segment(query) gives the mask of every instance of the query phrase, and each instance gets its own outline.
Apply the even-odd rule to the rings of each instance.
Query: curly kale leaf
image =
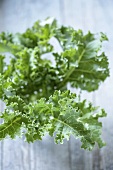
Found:
[[[6,109],[0,116],[4,121],[0,126],[0,139],[4,139],[7,135],[13,138],[17,135],[21,135],[24,134],[28,142],[33,142],[38,139],[41,140],[44,135],[48,133],[55,138],[55,143],[63,143],[64,138],[65,139],[69,140],[71,134],[76,138],[80,139],[82,143],[81,147],[85,149],[92,150],[96,142],[101,147],[105,145],[101,138],[101,131],[102,125],[97,118],[106,116],[105,110],[100,110],[96,107],[93,107],[91,103],[86,102],[86,100],[82,101],[79,101],[76,95],[71,93],[67,91],[61,93],[60,91],[55,91],[53,95],[49,97],[49,101],[43,98],[27,105],[19,96],[13,95],[4,96],[6,105]]]
[[[92,150],[95,144],[96,141],[100,147],[104,146],[105,143],[101,140],[100,133],[101,135],[101,129],[102,125],[100,121],[99,123],[97,118],[106,116],[106,114],[104,110],[98,110],[98,107],[93,107],[91,103],[86,102],[86,100],[80,102],[76,96],[77,95],[72,94],[68,91],[62,93],[58,91],[56,91],[53,96],[50,97],[49,102],[53,105],[52,109],[51,109],[53,113],[52,128],[50,132],[51,135],[55,130],[55,142],[58,143],[62,143],[64,138],[69,139],[71,134],[76,138],[80,138],[80,139],[82,143],[82,148]]]
[[[0,35],[0,99],[5,103],[6,107],[4,111],[0,114],[0,118],[4,121],[0,125],[0,138],[2,141],[5,137],[9,136],[14,139],[17,134],[19,136],[24,135],[27,142],[32,142],[35,140],[41,140],[43,136],[47,133],[54,137],[56,143],[63,143],[64,139],[69,139],[71,135],[81,140],[82,145],[81,147],[85,149],[92,150],[96,142],[101,147],[105,145],[101,138],[101,133],[102,123],[98,121],[99,118],[106,116],[105,111],[93,106],[85,100],[81,102],[76,95],[71,93],[67,89],[67,85],[69,82],[72,87],[90,92],[98,89],[99,85],[109,76],[108,59],[102,48],[103,41],[107,40],[106,35],[102,33],[96,34],[89,32],[85,35],[83,34],[82,30],[76,30],[70,27],[58,26],[57,21],[52,18],[48,18],[44,22],[38,21],[34,24],[32,28],[28,28],[24,33],[20,33],[12,34],[3,32]],[[56,49],[54,43],[52,43],[52,38],[57,42],[61,49],[60,51]],[[10,55],[10,59],[7,63],[7,51]]]
[[[101,133],[102,123],[98,121],[98,118],[106,116],[105,110],[99,110],[99,108],[94,106],[90,103],[86,102],[86,100],[80,102],[76,95],[71,93],[67,91],[61,93],[60,91],[55,91],[53,95],[49,97],[49,100],[42,98],[41,99],[28,104],[25,103],[23,99],[16,95],[14,90],[11,87],[15,85],[9,80],[6,82],[2,80],[1,91],[3,92],[2,99],[6,104],[6,108],[4,112],[0,116],[4,121],[0,126],[0,135],[2,140],[8,135],[13,138],[18,135],[24,134],[28,142],[32,142],[37,139],[41,140],[44,135],[48,133],[55,138],[55,143],[63,143],[63,139],[69,139],[71,134],[76,138],[80,138],[82,145],[81,147],[85,149],[92,150],[96,142],[101,147],[105,145],[101,138]],[[3,84],[4,83],[6,88],[4,88]]]
[[[93,34],[89,31],[85,36],[81,30],[76,30],[70,27],[58,26],[56,20],[50,19],[50,18],[43,22],[37,21],[32,28],[27,29],[24,33],[20,34],[20,33],[13,34],[1,33],[0,38],[0,50],[2,53],[5,49],[11,53],[15,56],[14,67],[14,72],[22,73],[21,75],[17,75],[17,73],[13,75],[14,78],[21,77],[25,80],[25,78],[37,81],[44,84],[49,84],[50,82],[54,82],[52,86],[46,91],[50,91],[48,96],[49,98],[50,93],[56,89],[66,89],[67,83],[71,83],[71,86],[77,88],[91,92],[92,91],[97,90],[101,82],[105,80],[109,75],[108,60],[106,54],[102,50],[102,43],[107,40],[106,35],[102,33],[98,34]],[[53,37],[58,41],[63,51],[57,54],[54,47],[54,44],[51,44],[50,41]],[[50,57],[45,59],[42,55],[47,54],[54,57],[55,63],[53,67]],[[44,81],[44,79],[49,80],[46,82],[41,82],[41,76]],[[45,75],[44,71],[50,75]]]
[[[83,34],[83,33],[80,29],[78,32],[72,29],[70,30],[69,28],[65,28],[65,34],[64,34],[66,41],[62,46],[64,50],[62,53],[64,60],[67,59],[67,65],[68,63],[67,70],[65,70],[65,76],[59,87],[62,87],[66,82],[70,82],[72,86],[72,87],[81,88],[79,89],[90,91],[88,92],[98,89],[100,82],[104,81],[109,75],[108,61],[107,57],[103,51],[102,53],[102,42],[108,39],[107,38],[103,33],[99,33],[101,34],[97,36],[88,32],[88,34],[84,35]],[[66,31],[70,35],[66,36]]]
[[[2,75],[4,68],[4,64],[5,66],[4,59],[5,57],[2,55],[0,55],[0,72]]]

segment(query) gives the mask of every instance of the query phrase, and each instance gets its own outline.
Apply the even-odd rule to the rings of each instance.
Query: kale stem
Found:
[[[65,77],[64,79],[58,87],[59,90],[61,88],[68,82],[69,78],[75,70],[75,67],[71,67],[68,71],[68,72]],[[79,64],[85,52],[85,49],[84,49],[79,57],[77,65],[78,64]]]

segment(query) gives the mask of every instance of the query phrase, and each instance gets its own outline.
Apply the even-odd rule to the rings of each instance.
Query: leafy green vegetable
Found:
[[[65,139],[69,140],[70,135],[80,139],[82,144],[81,148],[92,150],[96,142],[101,147],[105,145],[101,138],[101,133],[102,123],[98,121],[99,118],[107,115],[104,110],[94,106],[86,101],[87,100],[80,101],[76,94],[71,93],[67,88],[68,82],[73,87],[90,92],[98,89],[100,83],[104,81],[109,75],[108,60],[105,54],[102,50],[102,42],[108,39],[104,33],[97,34],[93,34],[89,32],[85,35],[83,34],[82,30],[76,30],[70,27],[58,26],[56,20],[49,18],[43,22],[37,21],[32,28],[27,29],[24,33],[20,34],[21,33],[11,34],[2,32],[0,35],[0,53],[1,51],[0,60],[0,99],[5,103],[6,107],[4,111],[0,115],[0,117],[3,121],[0,126],[0,139],[2,140],[8,136],[14,139],[16,135],[20,136],[24,135],[26,137],[26,141],[33,142],[38,139],[39,141],[47,133],[54,137],[56,143],[63,143],[64,138]],[[51,42],[52,37],[56,40],[61,48],[61,52],[55,50],[55,46]],[[11,55],[9,63],[6,61],[7,55],[6,51]]]

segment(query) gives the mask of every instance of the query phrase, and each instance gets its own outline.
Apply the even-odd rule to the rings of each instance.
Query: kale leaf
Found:
[[[28,28],[24,33],[19,33],[13,34],[2,32],[0,36],[0,99],[4,102],[6,106],[4,111],[0,113],[0,117],[3,121],[0,125],[0,141],[9,136],[13,138],[24,135],[27,142],[33,142],[36,140],[42,140],[42,138],[46,133],[54,137],[56,143],[63,143],[64,138],[65,139],[69,140],[70,135],[80,139],[82,144],[81,148],[92,150],[96,142],[100,148],[105,145],[101,138],[102,123],[98,119],[107,115],[104,110],[94,106],[86,100],[80,101],[78,96],[70,92],[67,88],[67,83],[72,87],[90,92],[98,89],[101,82],[103,82],[109,75],[109,65],[107,57],[102,49],[102,42],[108,40],[105,34],[101,33],[97,34],[93,34],[89,31],[85,36],[81,30],[76,30],[72,27],[58,26],[57,21],[52,18],[49,18],[42,22],[37,21],[32,28]],[[56,51],[54,46],[51,42],[52,37],[56,40],[61,48],[61,51]],[[8,52],[10,55],[10,59],[9,63],[6,61]]]

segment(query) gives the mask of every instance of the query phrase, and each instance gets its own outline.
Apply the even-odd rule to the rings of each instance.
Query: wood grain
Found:
[[[77,29],[81,29],[85,32],[87,32],[89,27],[87,26],[85,21],[89,20],[87,19],[88,15],[85,15],[83,14],[87,12],[87,9],[83,6],[86,5],[86,1],[79,1],[71,0],[71,4],[69,0],[66,1],[64,0],[64,8],[65,18],[64,22],[66,25],[70,25],[76,28]],[[88,170],[92,170],[92,156],[91,152],[88,152],[80,149],[80,145],[81,145],[79,141],[78,141],[73,138],[71,138],[70,143],[70,148],[71,162],[71,166],[72,170],[83,170],[81,169]],[[94,94],[92,93],[88,93],[84,91],[83,93],[82,91],[82,99],[86,98],[90,101],[94,102]],[[73,92],[77,92],[77,91],[72,89]],[[89,10],[88,12],[90,12]],[[84,19],[83,17],[84,15]],[[77,10],[78,9],[80,10]]]
[[[64,169],[69,170],[70,168],[69,160],[68,147],[68,143],[65,141],[63,145],[58,145],[54,144],[53,138],[46,136],[45,136],[43,140],[44,141],[40,141],[33,143],[35,144],[31,144],[31,156],[32,154],[31,169],[33,170],[37,169],[44,170],[44,169],[53,170],[54,167],[54,170],[66,170]]]
[[[3,142],[0,141],[0,170],[4,169],[3,168]],[[0,111],[4,110],[3,109],[2,102],[0,100]],[[0,120],[0,123],[2,123],[2,120]]]
[[[57,170],[60,169],[68,170],[70,169],[68,160],[69,162],[68,144],[66,141],[64,145],[59,146],[54,144],[53,139],[49,137],[45,137],[45,139],[41,142],[35,142],[34,144],[30,144],[30,145],[18,139],[14,141],[8,140],[8,139],[4,141],[4,145],[3,150],[4,148],[3,163],[3,170],[11,170],[15,169],[20,170],[18,169],[25,170],[29,170],[33,169],[34,170],[38,169],[42,170],[45,169],[52,170],[53,168]],[[40,1],[29,1],[27,0],[23,2],[22,0],[18,1],[11,0],[10,3],[8,0],[1,4],[2,14],[3,17],[4,15],[4,21],[3,19],[1,26],[2,24],[1,30],[4,31],[18,32],[17,31],[23,32],[26,28],[31,26],[37,19],[44,19],[49,16],[53,16],[59,20],[60,23],[60,13],[59,8],[60,8],[59,4],[57,0],[53,2],[49,2],[46,0],[42,2],[44,3],[40,3]],[[7,23],[11,23],[10,25]],[[12,157],[9,156],[12,155]]]
[[[96,0],[93,6],[95,5],[96,8],[94,12],[95,14],[94,23],[95,27],[95,31],[97,32],[101,31],[106,32],[109,38],[109,43],[105,43],[104,48],[105,49],[109,59],[110,65],[110,78],[107,79],[103,85],[102,83],[99,89],[96,93],[96,104],[100,105],[101,107],[105,108],[106,112],[108,113],[107,118],[104,118],[103,121],[103,137],[106,142],[107,142],[107,146],[101,150],[100,149],[100,154],[99,158],[100,162],[100,169],[111,170],[113,169],[113,134],[111,129],[113,129],[113,109],[112,105],[113,89],[112,91],[113,85],[113,65],[112,50],[111,45],[112,47],[113,35],[111,29],[113,26],[113,20],[112,9],[113,1],[107,1],[101,0],[101,2],[98,0]]]

